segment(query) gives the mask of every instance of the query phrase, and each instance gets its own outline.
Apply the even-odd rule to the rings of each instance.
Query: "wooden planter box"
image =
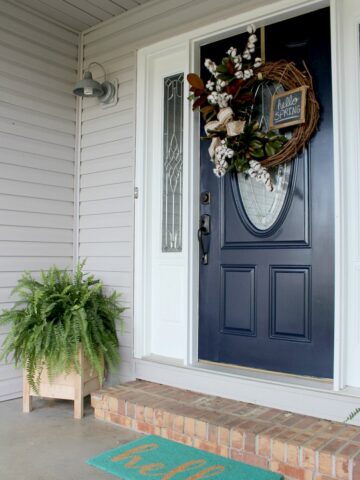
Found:
[[[83,418],[83,399],[92,392],[101,388],[101,384],[96,373],[92,371],[87,360],[81,351],[79,353],[80,373],[73,372],[67,375],[63,374],[59,375],[50,383],[48,376],[46,366],[43,370],[40,379],[39,395],[30,387],[27,379],[25,369],[23,372],[23,412],[28,414],[32,409],[32,397],[36,396],[48,398],[65,399],[74,401],[74,418],[79,419]]]

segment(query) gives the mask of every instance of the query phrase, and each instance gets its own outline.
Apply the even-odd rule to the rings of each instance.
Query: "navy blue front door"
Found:
[[[329,378],[333,376],[334,259],[332,123],[329,9],[324,9],[268,26],[265,30],[267,62],[282,59],[296,62],[301,69],[304,59],[313,77],[314,86],[321,108],[321,116],[317,132],[305,150],[278,175],[285,175],[288,186],[285,190],[275,218],[268,223],[256,210],[258,200],[237,177],[228,175],[220,180],[213,175],[206,142],[201,145],[201,192],[210,192],[210,203],[202,202],[199,213],[211,216],[210,234],[206,239],[209,249],[207,265],[200,265],[199,346],[199,359],[287,373]],[[242,47],[245,38],[240,35],[202,47],[202,62],[206,57],[219,62],[230,46]]]

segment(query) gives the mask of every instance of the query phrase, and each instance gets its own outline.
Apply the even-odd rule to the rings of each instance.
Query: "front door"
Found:
[[[277,168],[275,192],[266,192],[263,186],[236,175],[227,175],[220,180],[212,172],[206,141],[201,145],[201,192],[210,192],[210,196],[203,195],[200,210],[201,215],[210,215],[210,234],[206,240],[208,244],[208,264],[200,266],[199,343],[199,359],[216,362],[294,374],[329,378],[333,377],[334,277],[334,226],[331,83],[330,34],[329,8],[311,13],[265,27],[265,42],[266,62],[282,59],[295,62],[301,70],[303,60],[312,74],[316,95],[321,107],[321,116],[316,133],[304,151],[295,160]],[[202,64],[207,57],[218,63],[230,46],[243,46],[247,36],[241,35],[204,46],[201,50]]]

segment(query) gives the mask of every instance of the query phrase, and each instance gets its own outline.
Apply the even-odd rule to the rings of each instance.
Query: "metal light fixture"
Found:
[[[84,76],[82,80],[78,81],[75,85],[73,91],[74,94],[81,97],[97,97],[102,104],[107,105],[111,105],[116,104],[117,88],[117,82],[113,82],[106,80],[106,73],[104,67],[100,64],[96,62],[91,62],[88,66],[84,72]],[[92,74],[90,70],[92,65],[97,65],[103,70],[104,76],[104,82],[100,84],[100,83],[92,78]]]

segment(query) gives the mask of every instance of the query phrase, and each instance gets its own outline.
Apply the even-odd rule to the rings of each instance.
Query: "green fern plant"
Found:
[[[11,328],[4,342],[0,359],[7,359],[12,355],[16,365],[25,368],[30,386],[38,393],[42,368],[46,365],[50,381],[59,373],[69,373],[74,370],[78,372],[80,368],[78,356],[81,347],[91,367],[103,382],[105,368],[114,369],[120,361],[115,321],[119,321],[122,329],[123,324],[122,313],[124,309],[119,303],[119,294],[115,292],[107,296],[103,290],[103,284],[93,276],[83,272],[84,261],[77,266],[74,273],[54,267],[42,272],[39,280],[34,279],[29,272],[24,273],[12,293],[17,294],[19,298],[11,309],[4,310],[0,317],[0,325],[9,324]]]

